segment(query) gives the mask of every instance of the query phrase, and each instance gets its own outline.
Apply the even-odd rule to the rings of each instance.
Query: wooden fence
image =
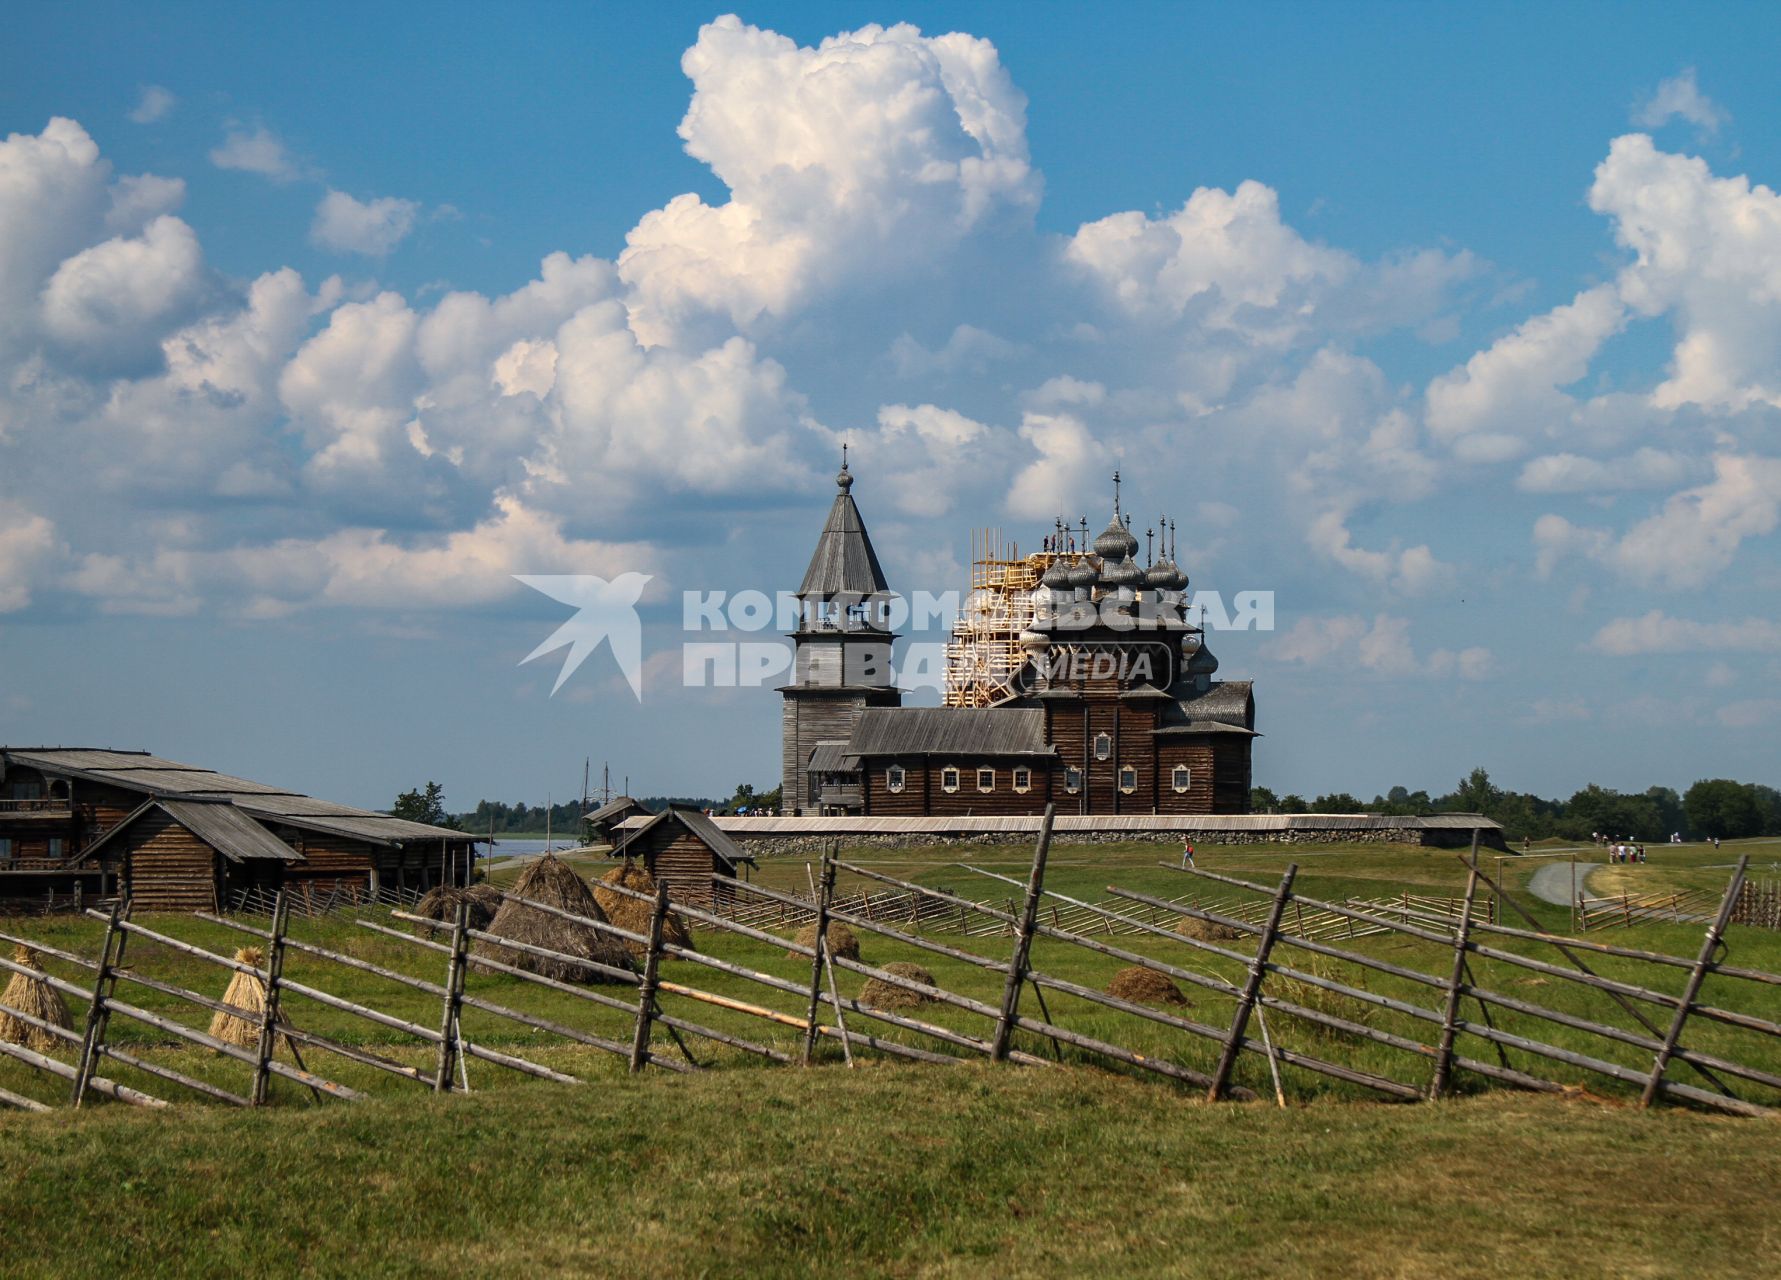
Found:
[[[975,900],[825,855],[805,894],[725,881],[764,914],[709,910],[610,883],[602,887],[647,906],[648,929],[634,931],[510,893],[505,899],[630,945],[636,959],[619,966],[472,928],[463,907],[452,922],[425,921],[402,907],[356,925],[436,967],[425,979],[293,934],[293,895],[278,897],[264,928],[235,916],[201,915],[262,949],[252,964],[132,921],[127,904],[113,905],[97,959],[0,933],[88,977],[85,985],[0,957],[0,968],[42,978],[85,1009],[81,1028],[69,1031],[6,1009],[64,1042],[65,1058],[1,1042],[0,1053],[61,1082],[72,1106],[97,1097],[148,1107],[166,1100],[104,1074],[109,1062],[211,1103],[263,1106],[277,1077],[320,1102],[365,1096],[309,1068],[305,1051],[436,1092],[468,1092],[471,1061],[557,1084],[581,1084],[570,1056],[547,1065],[466,1035],[465,1011],[624,1060],[629,1070],[701,1071],[700,1042],[776,1064],[814,1064],[832,1044],[849,1066],[867,1053],[940,1066],[973,1057],[1045,1069],[1068,1059],[1161,1077],[1215,1099],[1252,1099],[1269,1090],[1280,1104],[1311,1075],[1390,1101],[1409,1103],[1451,1094],[1461,1073],[1480,1085],[1559,1093],[1592,1076],[1637,1092],[1643,1106],[1660,1099],[1743,1116],[1765,1115],[1781,1093],[1781,1077],[1722,1045],[1725,1031],[1757,1036],[1771,1050],[1781,1024],[1703,997],[1704,982],[1781,986],[1781,976],[1724,963],[1723,933],[1745,895],[1741,862],[1691,958],[1548,934],[1530,917],[1504,924],[1494,904],[1521,911],[1479,868],[1474,844],[1464,896],[1327,902],[1299,890],[1293,865],[1273,884],[1169,865],[1192,889],[1170,898],[1109,885],[1103,901],[1083,901],[1044,887],[1052,829],[1049,811],[1025,880],[963,866],[1005,890],[999,899]],[[138,971],[126,952],[140,938],[227,973],[255,975],[265,990],[265,1009],[252,1012]],[[832,923],[979,973],[977,996],[839,953],[828,944]],[[1072,978],[1082,953],[1148,970],[1229,1010],[1216,1019],[1187,1004],[1146,1004]],[[111,1037],[114,1017],[220,1054],[246,1077],[239,1085],[200,1079]],[[670,911],[700,929],[768,945],[809,965],[795,979],[671,941],[665,926]],[[257,1026],[255,1045],[246,1049],[131,1001],[132,987]],[[476,974],[496,974],[573,998],[591,1019],[528,1012],[477,988]],[[349,970],[401,992],[403,1014],[284,971],[290,956],[326,973]],[[305,1006],[319,1006],[400,1038],[411,1060],[303,1026]],[[947,1016],[883,1007],[843,993],[840,973],[912,992]],[[1536,1001],[1522,984],[1581,987],[1613,1003],[1620,1021]],[[1679,994],[1596,973],[1586,957],[1682,974]],[[535,973],[501,955],[581,966],[618,985],[603,991]],[[744,1035],[686,1015],[701,1006],[764,1032]],[[809,946],[762,927],[806,920],[818,926]],[[839,872],[883,886],[884,893],[836,896]],[[43,1101],[0,1089],[0,1101],[41,1110]],[[728,993],[697,984],[700,971],[724,977]],[[994,934],[993,955],[961,945]],[[935,921],[966,923],[942,941]],[[1557,953],[1550,960],[1509,948],[1532,946]],[[1712,1029],[1711,1052],[1691,1033]],[[417,999],[438,1015],[412,1016]],[[477,942],[505,950],[471,955]]]

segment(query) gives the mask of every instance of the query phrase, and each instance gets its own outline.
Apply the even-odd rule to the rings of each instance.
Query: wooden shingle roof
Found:
[[[925,755],[994,756],[1051,756],[1056,754],[1045,739],[1043,710],[1011,707],[985,708],[924,707],[920,708],[867,708],[862,712],[846,749],[854,756]]]

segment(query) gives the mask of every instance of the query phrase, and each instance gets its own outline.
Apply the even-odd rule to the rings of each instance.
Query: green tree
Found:
[[[1741,838],[1759,834],[1762,824],[1762,811],[1755,788],[1730,779],[1697,780],[1683,796],[1683,805],[1694,833],[1701,838]]]
[[[1250,812],[1258,814],[1267,814],[1276,812],[1279,804],[1279,798],[1270,788],[1256,786],[1251,788],[1249,804]]]
[[[1366,812],[1366,806],[1357,798],[1347,792],[1340,792],[1320,795],[1312,802],[1312,811],[1317,813],[1338,814],[1350,814]]]
[[[1456,808],[1464,812],[1480,813],[1489,816],[1502,796],[1502,792],[1491,783],[1488,773],[1483,767],[1477,767],[1459,784],[1455,794]]]
[[[399,794],[391,812],[395,817],[422,824],[453,829],[461,829],[456,818],[447,814],[444,806],[442,785],[429,780],[421,790],[412,790]]]
[[[1296,794],[1290,793],[1280,798],[1278,812],[1285,814],[1304,814],[1309,811],[1305,800]]]

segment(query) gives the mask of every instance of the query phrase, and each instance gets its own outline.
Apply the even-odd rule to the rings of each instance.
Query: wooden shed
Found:
[[[635,827],[626,825],[623,841],[614,853],[641,860],[653,879],[666,886],[671,900],[705,908],[732,900],[733,892],[721,884],[723,879],[735,880],[740,866],[754,867],[755,860],[699,810],[690,807],[672,806]]]
[[[117,874],[125,892],[139,909],[154,911],[218,910],[226,907],[238,891],[257,888],[276,893],[289,866],[303,863],[303,856],[226,800],[156,797],[144,802],[87,848],[86,854]]]
[[[616,796],[584,817],[584,838],[593,843],[617,844],[622,837],[618,826],[628,818],[654,816],[653,811],[638,801],[628,796]]]

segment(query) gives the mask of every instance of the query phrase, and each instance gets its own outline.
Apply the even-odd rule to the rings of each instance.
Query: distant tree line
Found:
[[[1625,793],[1591,783],[1564,801],[1498,788],[1483,767],[1476,768],[1450,793],[1433,797],[1425,790],[1410,791],[1400,785],[1366,803],[1346,792],[1320,795],[1308,801],[1294,793],[1280,796],[1263,786],[1251,790],[1251,811],[1258,813],[1369,813],[1414,816],[1440,812],[1477,812],[1501,824],[1510,840],[1556,838],[1583,841],[1595,834],[1649,842],[1666,840],[1675,831],[1687,839],[1724,839],[1781,834],[1781,792],[1769,786],[1724,779],[1699,780],[1679,795],[1673,788],[1653,786],[1643,792]]]
[[[577,836],[583,811],[580,798],[553,805],[529,805],[523,802],[480,800],[473,810],[446,817],[438,784],[428,783],[424,792],[407,792],[397,799],[397,815],[438,825],[453,826],[472,833],[512,834],[551,831],[572,839]],[[728,800],[697,796],[636,796],[641,805],[657,813],[672,804],[720,813],[760,809],[778,810],[781,798],[781,787],[758,791],[750,783],[739,784]],[[588,800],[588,811],[598,808],[601,802],[597,797]],[[416,816],[425,812],[436,816]]]

